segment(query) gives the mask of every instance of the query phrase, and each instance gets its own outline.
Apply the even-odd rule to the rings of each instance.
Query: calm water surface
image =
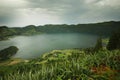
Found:
[[[47,52],[57,49],[62,49],[77,48],[85,48],[94,46],[96,42],[97,36],[85,34],[71,33],[72,34],[68,33],[66,34],[44,34],[33,36],[20,36],[12,38],[9,40],[4,41],[0,41],[0,50],[6,48],[10,46],[14,46],[13,45],[18,47],[19,49],[19,50],[15,56],[13,57],[18,58],[25,58],[25,59],[38,57],[39,56],[44,53]]]

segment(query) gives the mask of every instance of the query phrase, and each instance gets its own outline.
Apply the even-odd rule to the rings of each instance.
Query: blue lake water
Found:
[[[64,49],[79,48],[83,48],[92,47],[94,46],[96,42],[97,36],[93,35],[84,34],[76,33],[66,33],[64,34],[44,34],[32,36],[19,36],[11,38],[8,40],[4,41],[0,41],[0,50],[6,48],[10,46],[14,46],[13,45],[18,47],[19,49],[19,50],[15,56],[13,57],[18,58],[26,58],[24,59],[34,58],[40,56],[42,54],[53,50]]]

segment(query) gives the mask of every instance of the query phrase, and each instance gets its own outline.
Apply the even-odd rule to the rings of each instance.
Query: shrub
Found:
[[[18,48],[14,46],[10,46],[10,47],[4,49],[0,51],[0,60],[4,60],[8,59],[14,55],[15,55],[18,50]]]
[[[120,49],[120,32],[117,32],[113,34],[112,35],[109,40],[109,42],[107,46],[108,51],[109,50]]]

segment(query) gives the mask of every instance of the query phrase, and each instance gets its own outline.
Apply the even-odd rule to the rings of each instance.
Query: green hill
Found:
[[[19,28],[21,27],[15,27],[9,28],[5,26],[1,26],[0,29],[0,40],[2,40],[6,39],[11,36],[20,35],[31,35],[38,34],[49,33],[47,34],[54,33],[76,33],[91,34],[96,35],[103,36],[107,37],[111,35],[111,33],[118,31],[120,31],[120,21],[116,22],[115,21],[112,21],[108,22],[97,23],[89,24],[85,24],[69,25],[64,24],[62,25],[63,24],[59,25],[55,25],[49,24],[51,25],[38,26],[30,25],[25,27]]]

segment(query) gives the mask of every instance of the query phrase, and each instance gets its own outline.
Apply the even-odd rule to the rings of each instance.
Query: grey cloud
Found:
[[[23,4],[24,0],[16,1],[18,0],[0,0],[0,25],[6,25],[15,21],[16,19],[17,13],[18,15],[17,10],[22,8],[26,8],[27,7]]]
[[[54,16],[58,16],[61,22],[64,23],[70,24],[71,23],[81,23],[94,22],[98,21],[113,20],[120,20],[120,15],[119,17],[120,11],[120,5],[119,0],[88,0],[21,0],[24,1],[19,4],[21,5],[16,6],[17,4],[14,5],[10,7],[10,5],[8,6],[1,3],[0,4],[0,23],[6,23],[11,21],[15,19],[17,19],[17,14],[18,16],[17,10],[21,9],[21,14],[23,10],[22,9],[28,10],[32,12],[34,12],[39,15],[40,14],[45,14],[43,13]],[[23,6],[22,3],[25,3]],[[26,14],[29,15],[29,14],[30,13]],[[45,10],[44,12],[42,11]],[[32,13],[31,14],[32,16]]]
[[[83,4],[85,4],[83,0],[39,0],[33,1],[35,0],[29,0],[29,4],[31,7],[32,8],[44,8],[48,10],[48,11],[52,11],[56,13],[57,16],[58,14],[61,18],[61,20],[65,23],[67,23],[70,22],[68,23],[72,22],[73,23],[77,21],[78,17],[86,12],[87,12],[88,8],[87,9],[86,5]]]
[[[14,10],[12,10],[5,8],[7,9],[0,8],[0,25],[4,24],[5,25],[7,23],[13,22],[11,21],[14,19],[15,15],[14,14]]]
[[[101,6],[100,8],[100,4],[97,3],[100,3],[102,1],[107,1],[105,0],[83,0],[85,1],[81,0],[35,0],[37,1],[33,0],[29,0],[30,6],[33,8],[44,8],[48,10],[48,11],[52,11],[56,13],[56,15],[59,15],[60,16],[62,21],[65,23],[79,23],[80,21],[84,22],[85,21],[79,20],[85,18],[90,18],[91,20],[95,19],[96,21],[96,19],[101,21],[102,19],[106,20],[110,20],[114,19],[113,20],[117,19],[118,20],[120,19],[119,15],[120,11],[117,9],[118,10],[114,10],[114,7],[111,7],[107,5],[108,6]],[[111,5],[113,1],[111,0],[109,0],[109,2],[111,1]],[[86,20],[85,22],[87,22],[87,19],[84,19]],[[94,16],[94,15],[98,15],[99,16]],[[90,20],[88,19],[88,23]],[[120,6],[116,6],[119,7],[120,7]],[[82,18],[80,18],[81,16]]]

